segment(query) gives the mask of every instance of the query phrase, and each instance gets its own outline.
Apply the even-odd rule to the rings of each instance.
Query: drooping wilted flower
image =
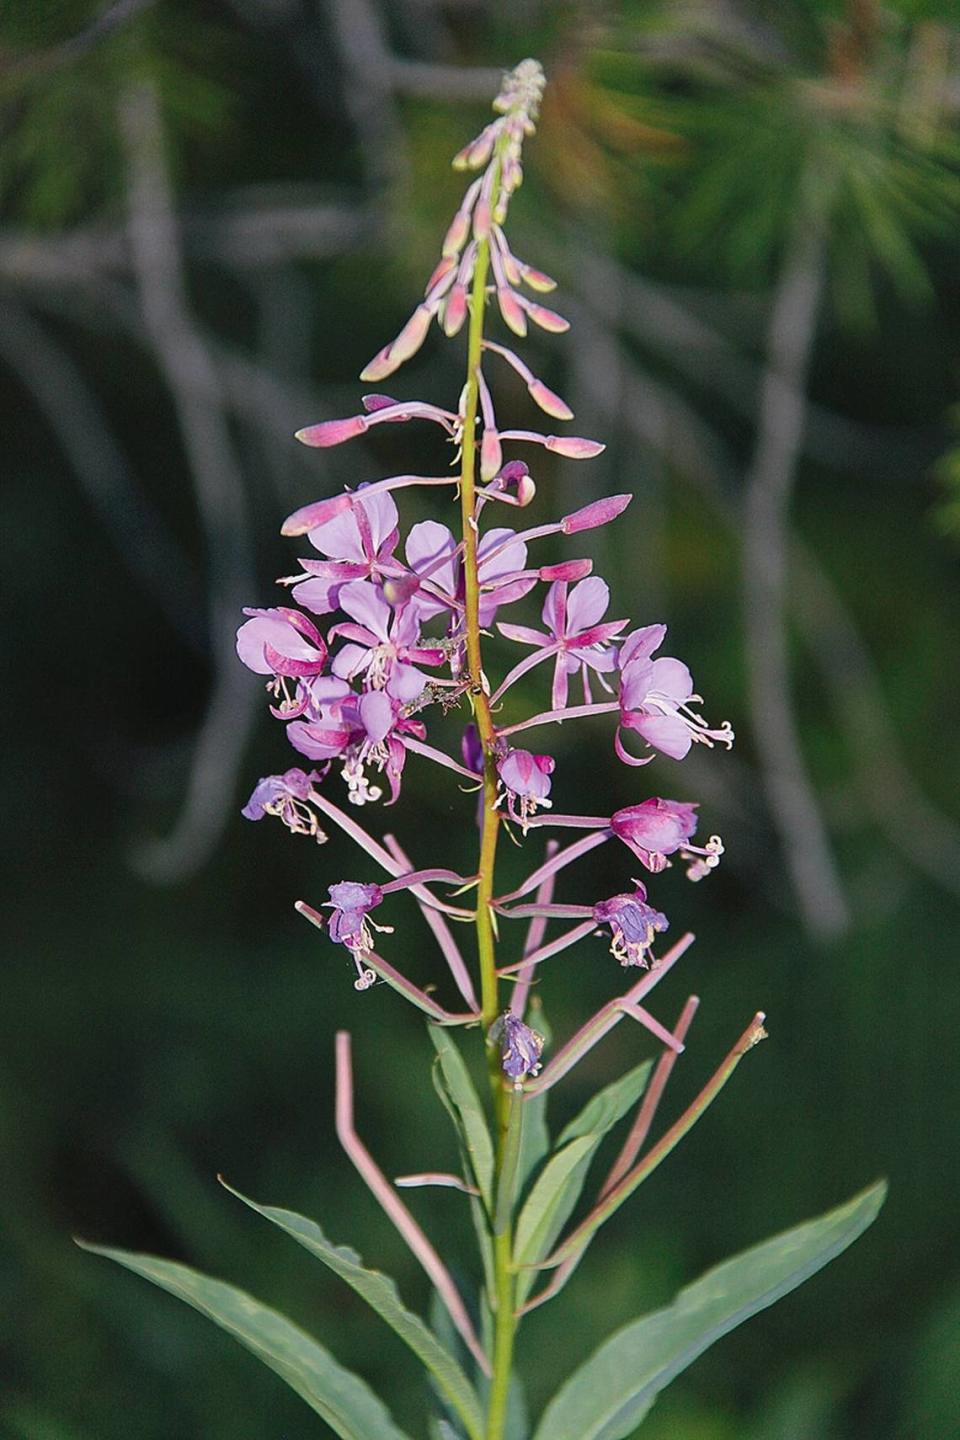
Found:
[[[328,837],[320,827],[317,815],[308,803],[315,784],[319,783],[323,777],[316,771],[306,772],[294,766],[283,774],[264,777],[259,780],[241,814],[249,820],[258,821],[266,815],[277,816],[292,833],[312,836],[319,843],[325,843]]]
[[[594,905],[593,916],[598,924],[609,926],[612,939],[611,952],[621,965],[647,967],[650,963],[650,949],[657,934],[665,932],[669,927],[667,917],[647,904],[647,891],[642,882],[634,880],[635,892],[617,895]]]
[[[544,1038],[510,1011],[505,1011],[489,1030],[489,1040],[500,1045],[502,1070],[514,1083],[514,1089],[521,1089],[523,1080],[527,1075],[535,1076],[540,1069]]]

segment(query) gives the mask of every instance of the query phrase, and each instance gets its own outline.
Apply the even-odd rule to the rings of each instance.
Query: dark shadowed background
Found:
[[[420,1020],[385,986],[357,996],[346,961],[292,911],[358,865],[337,838],[324,850],[238,816],[255,779],[290,763],[256,680],[235,661],[232,639],[242,604],[267,604],[298,552],[276,533],[289,510],[345,484],[444,461],[437,442],[395,430],[339,452],[308,452],[290,438],[298,426],[357,409],[357,373],[414,306],[462,187],[448,159],[484,122],[503,67],[536,54],[551,83],[511,222],[517,252],[557,275],[572,336],[534,340],[532,364],[609,448],[591,467],[540,462],[531,525],[611,490],[636,492],[630,511],[591,547],[614,592],[613,614],[667,621],[715,720],[734,722],[736,750],[624,773],[604,728],[556,739],[567,809],[603,811],[657,788],[703,801],[704,831],[724,834],[725,866],[699,888],[668,875],[657,898],[699,942],[659,991],[671,1016],[691,989],[703,998],[667,1118],[696,1090],[758,1007],[771,1033],[684,1146],[609,1227],[559,1301],[530,1318],[519,1359],[535,1410],[595,1341],[726,1254],[835,1204],[883,1173],[892,1192],[877,1226],[832,1268],[705,1356],[658,1404],[641,1432],[652,1440],[937,1440],[960,1433],[957,986],[960,456],[953,457],[960,305],[960,30],[952,3],[801,0],[548,5],[535,0],[61,0],[8,0],[0,16],[0,352],[6,742],[3,747],[4,1042],[0,1050],[2,1430],[18,1440],[305,1440],[324,1428],[278,1381],[196,1315],[71,1245],[72,1234],[182,1258],[290,1311],[390,1397],[399,1421],[414,1426],[420,1381],[358,1300],[218,1188],[217,1171],[255,1198],[313,1214],[425,1305],[426,1282],[335,1145],[331,1113],[332,1036],[341,1025],[354,1031],[359,1126],[388,1174],[452,1164]],[[389,824],[422,862],[469,864],[471,801],[414,762]],[[556,1033],[607,997],[619,975],[594,942],[554,966],[543,994]],[[398,394],[455,403],[463,354],[433,337],[393,384]],[[643,1036],[620,1029],[556,1094],[559,1117],[644,1052]],[[471,1255],[461,1199],[413,1200],[448,1254]],[[407,911],[394,948],[424,978],[433,960]],[[533,424],[526,395],[503,386],[501,411]]]

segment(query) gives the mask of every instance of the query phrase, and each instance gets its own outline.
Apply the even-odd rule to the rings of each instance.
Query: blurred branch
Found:
[[[249,538],[240,469],[226,419],[225,402],[213,358],[192,319],[180,265],[179,238],[164,158],[161,116],[155,91],[146,84],[126,91],[118,114],[129,166],[129,241],[145,326],[172,397],[194,479],[210,569],[209,631],[214,672],[213,692],[195,749],[184,809],[171,835],[142,847],[138,863],[151,878],[168,882],[185,876],[205,860],[222,832],[239,765],[252,723],[255,692],[234,660],[234,633],[238,614],[253,586]]]
[[[753,727],[762,780],[790,874],[808,929],[825,940],[841,935],[851,921],[827,833],[805,765],[792,704],[787,621],[787,587],[788,511],[801,445],[805,415],[805,390],[825,275],[826,253],[825,216],[802,213],[777,285],[769,324],[766,368],[760,393],[754,454],[746,479],[743,557],[744,626]]]
[[[847,909],[814,792],[807,778],[789,694],[786,624],[786,513],[803,432],[804,406],[803,391],[823,277],[823,232],[809,230],[787,262],[769,322],[769,363],[761,385],[756,448],[748,482],[744,556],[746,603],[745,625],[753,724],[763,784],[804,918],[811,933],[826,937],[839,933],[848,923]],[[600,260],[599,269],[585,252],[577,250],[575,267],[581,296],[605,306],[604,320],[614,333],[623,316],[618,288],[609,282],[614,276],[622,288],[633,278],[619,268]],[[678,427],[671,423],[668,406],[656,404],[656,395],[646,383],[622,409],[674,462],[692,442],[689,435],[678,441]],[[618,369],[612,348],[597,373],[598,394]],[[683,330],[711,334],[669,301]]]
[[[904,763],[897,731],[891,720],[876,668],[834,584],[800,540],[794,540],[792,550],[798,600],[796,615],[811,654],[815,655],[832,693],[833,704],[851,739],[850,748],[856,769],[861,804],[893,845],[906,859],[951,893],[960,896],[960,828],[924,796]]]
[[[604,312],[610,322],[666,356],[690,379],[727,399],[741,414],[754,418],[758,387],[762,378],[761,367],[717,330],[697,316],[662,287],[629,270],[607,255],[592,255],[589,260],[596,290],[608,296]],[[805,453],[822,463],[848,470],[853,459],[876,478],[901,480],[908,464],[916,468],[917,430],[869,426],[838,414],[808,399],[802,444]],[[931,431],[931,454],[938,442]]]
[[[488,103],[498,92],[503,79],[503,71],[495,68],[448,65],[412,60],[394,55],[390,57],[389,74],[393,88],[399,93],[422,99],[451,103]]]
[[[789,541],[796,621],[812,655],[828,682],[837,719],[849,737],[861,804],[890,843],[909,862],[952,893],[960,893],[960,827],[925,797],[908,771],[875,667],[845,602],[814,555],[794,536]],[[621,344],[620,409],[616,409],[602,373],[595,375],[595,403],[608,402],[608,417],[656,450],[705,497],[719,520],[737,533],[738,512],[732,497],[733,463],[717,434],[675,391],[639,371],[635,361]],[[697,788],[748,819],[753,813],[753,782],[748,770],[729,757],[724,767],[728,779],[721,780],[715,767],[704,767],[696,776]],[[578,255],[575,269],[580,273],[590,258]],[[769,877],[763,871],[755,878],[763,885]]]
[[[192,649],[204,652],[205,644],[197,613],[200,591],[196,574],[166,524],[139,487],[96,396],[68,354],[30,314],[8,296],[0,300],[0,354],[28,390],[106,529],[111,533],[119,556],[183,639]]]
[[[17,77],[44,74],[78,58],[123,25],[152,6],[156,0],[116,0],[83,31],[58,45],[18,57],[6,66],[0,66],[0,74]]]
[[[328,15],[336,36],[345,73],[342,89],[343,104],[353,124],[369,184],[374,191],[392,187],[406,176],[406,139],[394,102],[393,58],[390,53],[383,19],[374,0],[328,0]]]
[[[219,213],[188,213],[181,220],[179,238],[181,249],[192,260],[207,260],[240,268],[272,266],[297,259],[318,259],[350,252],[375,238],[379,218],[373,209],[344,205],[321,204],[295,198],[295,194],[282,202],[272,198],[277,192],[254,189],[228,195]],[[56,285],[85,283],[99,274],[120,274],[129,272],[134,263],[125,227],[89,227],[55,238],[12,230],[0,232],[0,273],[11,282]]]
[[[285,445],[292,466],[315,482],[316,454],[293,441],[293,434],[304,422],[305,415],[315,419],[331,418],[331,411],[311,385],[274,374],[257,358],[240,351],[209,335],[204,340],[217,369],[207,390],[202,373],[195,376],[197,394],[212,400],[225,397],[234,416],[243,423],[255,425],[271,443]],[[139,310],[125,285],[104,276],[90,285],[73,287],[56,295],[57,315],[65,313],[96,331],[105,327],[122,331],[141,345],[150,346],[150,337]],[[353,459],[334,451],[325,461],[325,471],[332,488],[341,483],[340,476],[353,472],[356,457],[372,464],[362,439],[352,444]],[[49,299],[49,292],[42,292],[43,300]]]

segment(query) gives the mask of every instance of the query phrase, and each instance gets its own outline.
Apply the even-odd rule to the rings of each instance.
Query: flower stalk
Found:
[[[477,421],[490,249],[489,234],[478,240],[469,312],[467,367],[461,447],[460,492],[464,580],[464,629],[470,700],[483,756],[483,781],[475,920],[483,1031],[488,1032],[499,1012],[496,942],[492,906],[495,887],[495,864],[501,817],[499,810],[496,737],[482,655],[481,639],[476,478],[478,462]],[[522,1107],[506,1092],[495,1049],[489,1046],[487,1055],[496,1121],[495,1193],[499,1198],[494,1223],[493,1249],[495,1282],[493,1366],[487,1420],[487,1440],[501,1440],[504,1431],[516,1325],[513,1294],[511,1218],[509,1204],[509,1168],[517,1162]],[[494,157],[491,191],[499,185],[500,157]],[[517,1115],[511,1128],[511,1114]]]

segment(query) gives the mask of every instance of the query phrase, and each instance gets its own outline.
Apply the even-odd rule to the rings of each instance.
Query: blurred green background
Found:
[[[571,337],[535,339],[531,363],[609,447],[592,467],[539,463],[532,524],[610,490],[634,490],[633,507],[591,547],[614,592],[613,613],[670,622],[672,651],[688,659],[713,719],[734,722],[736,751],[624,773],[603,729],[555,741],[565,809],[605,810],[657,789],[703,802],[703,828],[727,841],[725,867],[699,888],[665,875],[655,899],[700,941],[655,997],[666,1019],[694,989],[703,1004],[666,1108],[672,1119],[759,1007],[771,1033],[702,1124],[601,1236],[562,1297],[529,1320],[519,1358],[534,1411],[598,1339],[729,1253],[839,1202],[882,1173],[892,1185],[880,1222],[833,1268],[701,1359],[659,1403],[641,1432],[653,1440],[935,1440],[960,1434],[960,1275],[956,943],[960,873],[958,703],[960,456],[953,455],[960,305],[960,26],[955,4],[736,0],[608,5],[511,0],[60,0],[7,0],[0,16],[0,289],[6,686],[4,1043],[0,1052],[0,1431],[21,1440],[300,1440],[324,1428],[281,1384],[196,1315],[72,1246],[72,1234],[183,1258],[288,1310],[372,1381],[416,1434],[420,1381],[355,1297],[218,1189],[217,1171],[257,1199],[301,1210],[399,1277],[407,1301],[426,1304],[426,1283],[334,1143],[331,1110],[332,1032],[354,1031],[359,1127],[388,1174],[452,1163],[421,1024],[386,987],[355,995],[346,962],[292,912],[361,863],[335,837],[323,851],[237,814],[256,777],[288,765],[284,741],[231,647],[241,604],[266,604],[297,551],[276,537],[284,514],[334,487],[443,460],[436,442],[401,432],[319,457],[290,439],[300,425],[357,409],[357,371],[410,313],[463,186],[448,159],[484,122],[501,68],[534,53],[552,82],[510,223],[517,253],[557,275]],[[468,863],[470,801],[413,762],[398,806],[370,823],[394,830],[419,862]],[[593,943],[554,966],[541,988],[555,1034],[613,993],[619,974]],[[558,1119],[645,1051],[642,1034],[622,1028],[555,1094]],[[397,394],[455,401],[462,355],[432,338],[395,383]],[[473,1264],[463,1202],[453,1193],[411,1202],[459,1268]],[[435,963],[418,921],[398,905],[395,950],[424,979]],[[622,884],[624,859],[601,852],[581,892]],[[526,396],[503,387],[500,413],[530,424]]]

